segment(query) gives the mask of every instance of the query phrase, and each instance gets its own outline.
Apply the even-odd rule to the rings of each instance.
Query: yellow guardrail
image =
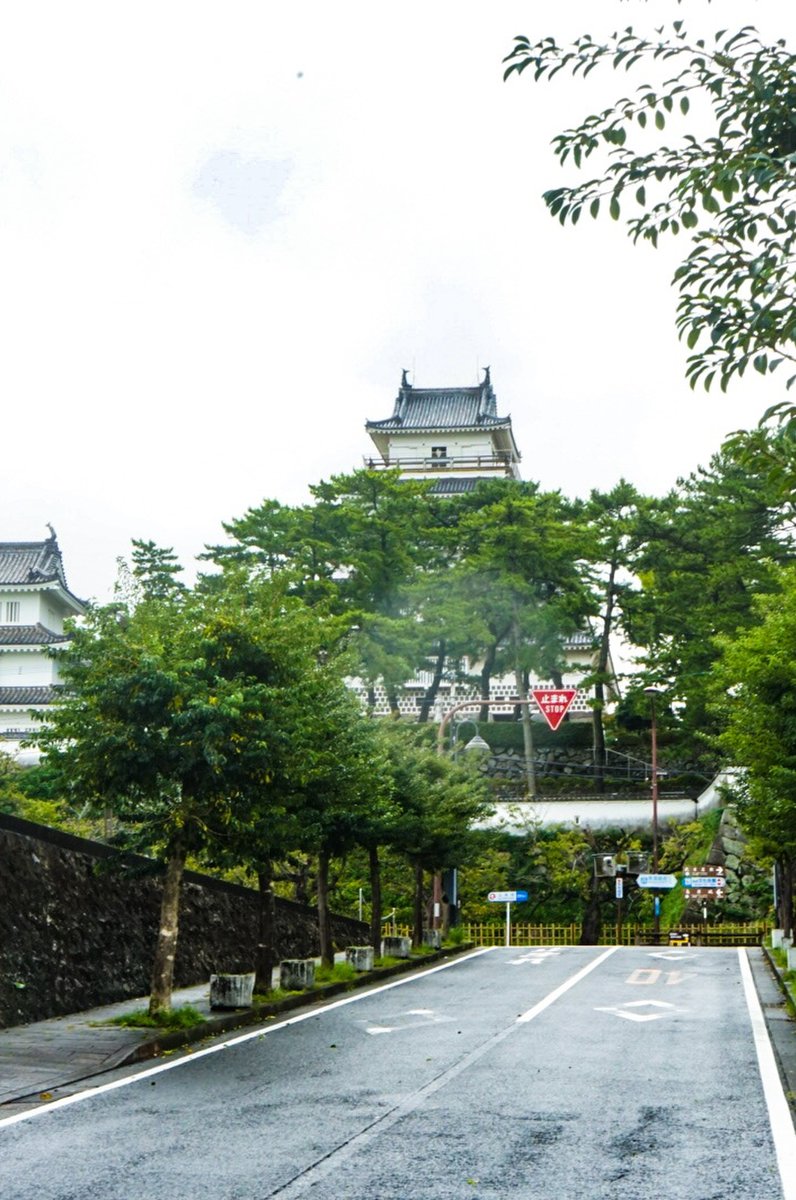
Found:
[[[687,935],[691,945],[750,945],[762,943],[771,929],[764,923],[713,925],[678,925],[672,928]],[[512,923],[511,928],[511,944],[516,947],[537,946],[579,945],[583,928],[579,923],[563,924],[542,924]],[[656,939],[656,934],[652,926],[624,923],[620,930],[612,925],[603,925],[599,940],[601,945],[632,945],[653,943]],[[464,939],[481,946],[505,945],[506,933],[505,923],[463,923]],[[662,929],[657,933],[657,939],[663,943],[668,942],[669,928]]]

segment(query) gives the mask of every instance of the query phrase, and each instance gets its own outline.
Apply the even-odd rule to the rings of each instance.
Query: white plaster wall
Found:
[[[0,654],[0,685],[12,687],[47,686],[57,679],[56,663],[40,651],[3,650]]]
[[[7,604],[17,602],[19,606],[19,620],[13,624],[34,624],[39,620],[40,604],[40,593],[34,593],[18,592],[9,590],[0,592],[0,624],[7,624]]]
[[[64,618],[70,610],[65,609],[57,594],[48,590],[26,591],[15,591],[10,590],[0,592],[0,624],[6,624],[6,601],[19,602],[19,621],[14,624],[33,625],[40,623],[46,628],[55,633],[63,633]]]
[[[489,436],[481,434],[457,434],[444,432],[425,435],[393,436],[390,441],[390,449],[389,454],[391,459],[420,458],[431,457],[431,446],[443,445],[447,447],[448,457],[465,456],[491,456],[494,452],[493,442]]]

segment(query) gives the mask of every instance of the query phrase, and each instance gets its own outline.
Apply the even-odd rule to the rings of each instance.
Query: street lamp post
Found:
[[[650,697],[651,709],[651,755],[652,759],[651,770],[652,821],[653,841],[653,851],[652,868],[653,874],[657,874],[659,867],[658,844],[658,776],[657,753],[657,721],[656,700],[661,694],[660,689],[651,686],[644,689],[644,694]],[[653,896],[654,908],[653,931],[653,938],[655,943],[659,943],[660,929],[660,897],[658,891],[654,889]]]
[[[452,733],[452,753],[455,762],[458,758],[459,744],[459,735],[462,725],[472,725],[475,731],[473,737],[465,744],[463,748],[465,752],[486,751],[490,750],[489,744],[480,735],[478,729],[478,724],[474,719],[466,718],[462,720],[454,723]]]

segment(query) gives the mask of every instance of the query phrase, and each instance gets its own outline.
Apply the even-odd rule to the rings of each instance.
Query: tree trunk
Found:
[[[385,684],[385,688],[390,714],[393,719],[399,719],[401,715],[397,689],[394,684]]]
[[[381,940],[382,906],[380,868],[378,846],[373,844],[369,849],[369,863],[371,895],[370,941],[374,952],[374,956],[378,958],[381,954]]]
[[[491,680],[494,669],[497,654],[498,642],[496,638],[486,650],[480,674],[480,697],[482,701],[488,702],[490,698],[491,686]],[[486,722],[489,718],[489,704],[485,702],[479,711],[479,722]]]
[[[594,688],[594,705],[592,715],[593,739],[593,760],[595,788],[599,794],[605,791],[605,779],[606,751],[603,718],[605,703],[605,680],[610,651],[610,639],[612,626],[614,602],[614,588],[617,565],[615,560],[610,563],[609,577],[606,584],[605,604]]]
[[[533,738],[531,722],[530,705],[526,702],[521,705],[521,716],[528,797],[534,800],[536,793],[536,785]],[[518,695],[521,700],[527,701],[528,697],[524,676],[518,665],[515,669],[515,681]]]
[[[594,874],[591,879],[591,883],[589,895],[584,912],[580,945],[598,945],[601,925],[600,906],[599,880]]]
[[[423,928],[424,874],[423,868],[420,862],[415,863],[415,876],[413,926],[413,944],[416,948],[422,945]]]
[[[258,942],[256,951],[254,991],[259,994],[266,994],[272,989],[275,954],[274,936],[275,932],[275,899],[273,889],[273,878],[272,865],[269,861],[260,867],[258,874],[259,899],[258,904]]]
[[[423,697],[418,716],[418,723],[427,722],[434,705],[443,676],[446,657],[446,641],[441,640],[438,647],[432,681]]]
[[[317,887],[318,920],[319,926],[320,953],[323,963],[331,968],[334,964],[334,950],[332,937],[328,898],[329,886],[329,867],[330,855],[326,849],[322,849],[319,855]]]
[[[181,843],[177,842],[173,846],[167,865],[162,892],[159,927],[152,973],[149,1015],[154,1016],[170,1009],[173,988],[174,966],[178,936],[180,893],[186,858],[186,852]]]

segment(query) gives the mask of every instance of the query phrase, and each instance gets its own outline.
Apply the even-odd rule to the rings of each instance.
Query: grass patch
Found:
[[[458,946],[464,943],[466,939],[466,931],[464,925],[457,925],[450,927],[444,940],[444,944],[450,946]]]
[[[255,993],[253,996],[253,1005],[260,1006],[276,1003],[295,996],[307,994],[305,992],[297,990],[287,990],[277,987],[266,993]]]
[[[350,962],[336,962],[331,968],[326,964],[321,964],[316,966],[315,975],[315,982],[320,984],[336,982],[349,982],[356,979],[358,973]]]
[[[190,1029],[204,1022],[207,1018],[191,1005],[183,1005],[178,1008],[166,1010],[153,1016],[145,1009],[134,1010],[112,1019],[105,1023],[125,1027],[133,1027],[156,1028],[170,1031]]]

